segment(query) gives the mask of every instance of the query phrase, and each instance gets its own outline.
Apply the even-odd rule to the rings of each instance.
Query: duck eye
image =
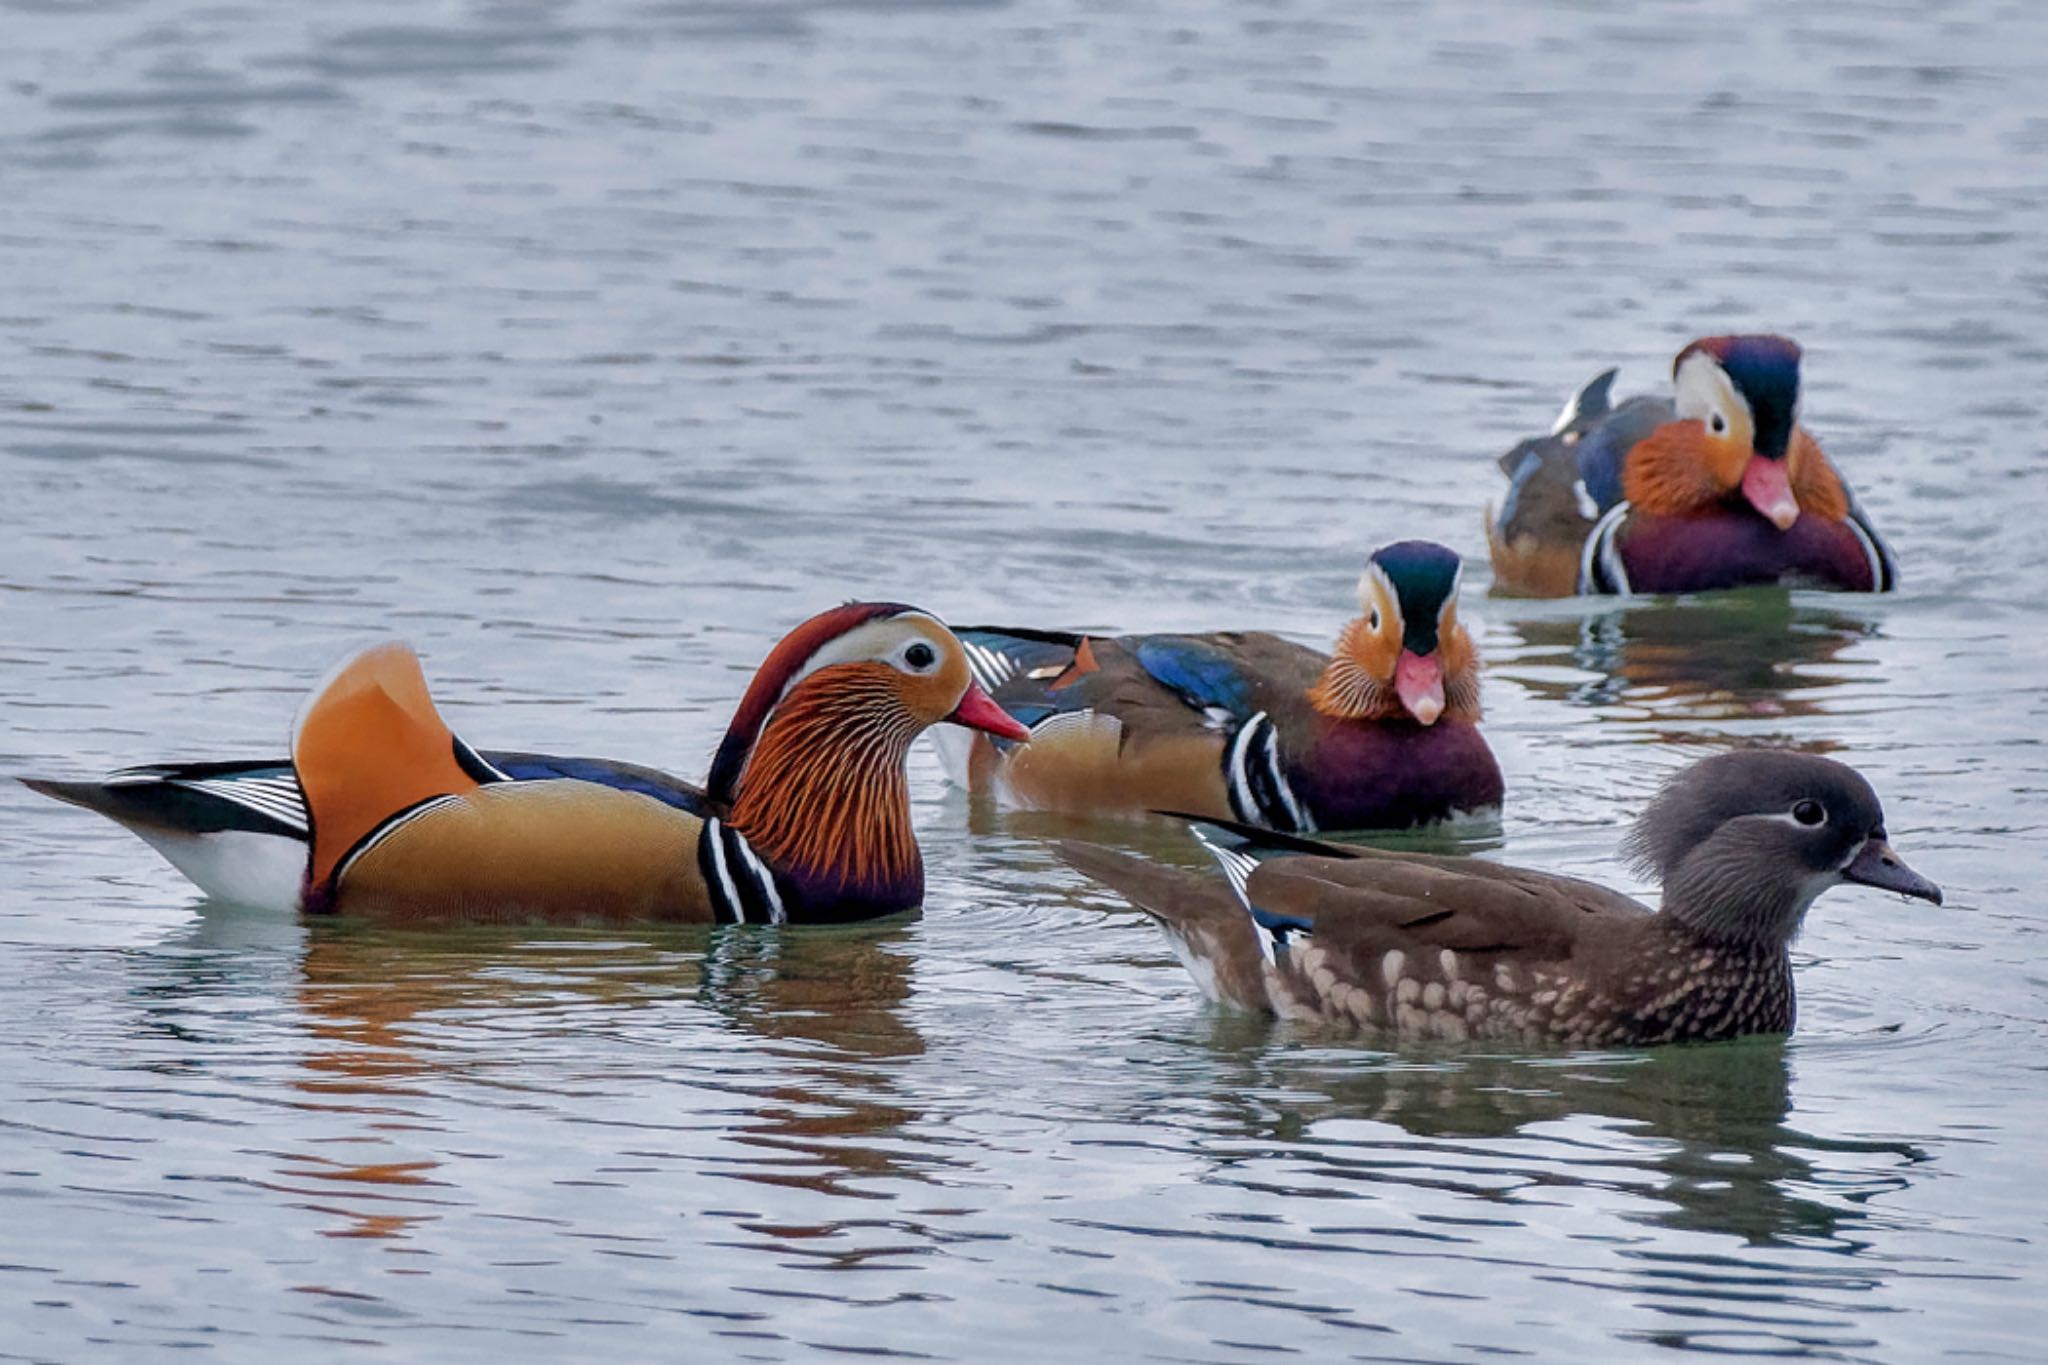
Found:
[[[1381,617],[1378,609],[1374,608],[1369,612],[1368,623],[1368,631],[1376,632],[1380,629]]]
[[[1727,429],[1727,421],[1724,415],[1718,411],[1712,414],[1710,425],[1712,430],[1715,434],[1723,434]]]
[[[903,656],[906,664],[913,670],[922,671],[928,669],[937,662],[937,653],[928,643],[916,642],[907,647]]]
[[[1792,814],[1795,821],[1804,826],[1818,826],[1826,820],[1825,808],[1818,801],[1806,799],[1798,802],[1792,807]]]

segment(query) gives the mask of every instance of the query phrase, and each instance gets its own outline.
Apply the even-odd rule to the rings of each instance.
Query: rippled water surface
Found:
[[[1849,1360],[2038,1360],[2048,1011],[2038,886],[2048,802],[2048,487],[2048,11],[2035,4],[1187,3],[233,3],[0,0],[0,771],[78,773],[138,760],[278,753],[296,700],[343,647],[382,632],[415,640],[453,721],[477,744],[613,754],[698,773],[752,667],[782,628],[845,595],[907,597],[956,618],[1137,628],[1257,625],[1327,640],[1370,545],[1422,533],[1463,549],[1510,803],[1494,845],[1513,858],[1633,884],[1611,855],[1619,820],[1679,761],[1740,737],[1838,749],[1874,778],[1900,849],[1951,892],[1944,910],[1853,891],[1823,900],[1799,946],[1802,1028],[1792,1041],[1580,1057],[1379,1050],[1207,1011],[1146,921],[1054,863],[1042,839],[1077,826],[970,811],[920,751],[912,782],[933,883],[923,916],[834,933],[387,935],[206,903],[131,836],[8,784],[0,804],[0,1358],[313,1358],[372,1343],[387,1360],[924,1358],[1200,1360],[1652,1357],[1676,1349]],[[1690,335],[1763,327],[1808,345],[1808,416],[1897,548],[1906,590],[1879,603],[1780,595],[1610,611],[1486,600],[1481,511],[1497,454],[1606,363],[1647,389]],[[1094,834],[1182,856],[1175,830],[1096,827]]]

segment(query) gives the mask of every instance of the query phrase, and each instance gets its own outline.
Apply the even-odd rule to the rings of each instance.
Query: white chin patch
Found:
[[[1833,887],[1842,884],[1843,878],[1838,869],[1808,876],[1800,885],[1796,899],[1797,915],[1803,917],[1813,902],[1822,894]]]

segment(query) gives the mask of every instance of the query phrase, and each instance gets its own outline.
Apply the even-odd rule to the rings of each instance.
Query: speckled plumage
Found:
[[[1813,897],[1839,881],[1855,881],[1939,902],[1939,890],[1897,861],[1885,839],[1881,807],[1859,775],[1830,759],[1775,751],[1741,751],[1700,762],[1673,781],[1642,816],[1626,850],[1662,879],[1666,895],[1660,912],[1587,881],[1472,859],[1400,854],[1268,834],[1240,826],[1204,826],[1230,885],[1091,846],[1063,844],[1063,857],[1157,917],[1207,993],[1225,1003],[1295,1019],[1403,1038],[1599,1047],[1715,1040],[1792,1029],[1796,1007],[1788,948]]]

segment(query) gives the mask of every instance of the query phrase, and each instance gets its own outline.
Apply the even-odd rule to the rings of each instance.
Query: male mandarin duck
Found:
[[[1777,335],[1702,337],[1678,352],[1672,399],[1639,396],[1612,407],[1608,395],[1616,371],[1605,371],[1577,392],[1548,436],[1524,441],[1500,460],[1511,489],[1487,527],[1497,586],[1505,594],[1548,597],[1582,594],[1665,594],[1775,584],[1864,592],[1891,591],[1897,574],[1889,551],[1812,435],[1798,423],[1801,351],[1795,342]]]
[[[1345,626],[1330,657],[1266,633],[1098,636],[997,627],[967,627],[959,631],[977,678],[1002,704],[1032,727],[1028,746],[970,736],[936,737],[954,781],[1012,806],[1079,813],[1185,811],[1291,831],[1407,827],[1499,807],[1501,772],[1477,725],[1480,713],[1476,649],[1456,614],[1460,561],[1451,550],[1425,541],[1388,545],[1372,554],[1359,586],[1361,616]]]
[[[1401,1038],[1482,1039],[1604,1048],[1790,1031],[1796,1008],[1788,948],[1813,900],[1832,885],[1856,882],[1941,904],[1940,889],[1903,864],[1889,846],[1879,799],[1859,773],[1833,760],[1785,751],[1745,750],[1711,757],[1678,774],[1646,808],[1623,848],[1663,885],[1661,911],[1587,881],[1467,858],[1396,854],[1235,827],[1198,830],[1220,863],[1227,884],[1088,845],[1061,845],[1067,862],[1125,896],[1160,922],[1181,959],[1209,997],[1236,1007]]]
[[[289,761],[152,766],[122,770],[99,782],[27,781],[33,789],[104,813],[140,836],[207,892],[225,899],[398,921],[846,921],[912,908],[922,902],[923,867],[910,822],[905,759],[913,738],[944,721],[1018,741],[1027,733],[973,682],[961,644],[935,616],[897,603],[852,603],[812,617],[780,642],[755,674],[700,789],[641,766],[598,760],[477,751],[452,734],[434,707],[415,653],[399,642],[374,645],[349,657],[321,683],[296,719]]]

